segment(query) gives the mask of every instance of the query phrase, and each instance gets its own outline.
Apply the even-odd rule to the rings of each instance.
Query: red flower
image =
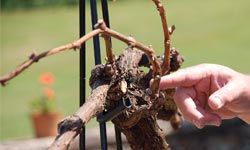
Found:
[[[49,72],[48,72],[41,74],[41,75],[39,79],[40,83],[46,85],[50,85],[54,83],[55,79],[53,74]]]

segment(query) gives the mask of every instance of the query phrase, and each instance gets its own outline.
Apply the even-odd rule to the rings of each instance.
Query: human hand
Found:
[[[176,104],[179,108],[183,115],[185,119],[194,124],[199,128],[202,128],[206,125],[210,125],[219,126],[222,119],[230,119],[236,117],[240,118],[250,124],[250,76],[244,75],[224,66],[212,64],[202,64],[199,65],[183,69],[169,75],[164,76],[161,78],[160,87],[162,89],[172,88],[177,87],[176,94],[175,92],[174,99]]]

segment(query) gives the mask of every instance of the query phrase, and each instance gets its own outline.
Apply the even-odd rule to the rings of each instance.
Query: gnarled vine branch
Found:
[[[108,89],[109,86],[104,84],[99,86],[95,89],[93,90],[91,95],[87,98],[86,103],[74,114],[63,120],[63,121],[58,124],[58,133],[59,133],[55,140],[49,148],[49,150],[67,150],[72,140],[73,139],[80,133],[83,126],[93,117],[104,109],[104,105]]]

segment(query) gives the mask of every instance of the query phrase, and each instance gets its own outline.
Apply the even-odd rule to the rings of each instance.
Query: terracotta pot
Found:
[[[55,112],[51,113],[53,112],[49,113],[32,113],[31,116],[36,137],[56,136],[57,134],[57,125],[62,117],[60,113]]]

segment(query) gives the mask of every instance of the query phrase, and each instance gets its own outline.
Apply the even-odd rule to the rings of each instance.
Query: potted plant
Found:
[[[57,124],[60,120],[61,118],[61,114],[57,111],[56,110],[56,105],[55,92],[53,88],[52,87],[53,82],[54,84],[55,79],[52,73],[47,72],[42,74],[41,75],[39,79],[40,82],[42,86],[42,94],[31,102],[31,109],[32,107],[31,117],[36,137],[56,136],[57,132]]]

